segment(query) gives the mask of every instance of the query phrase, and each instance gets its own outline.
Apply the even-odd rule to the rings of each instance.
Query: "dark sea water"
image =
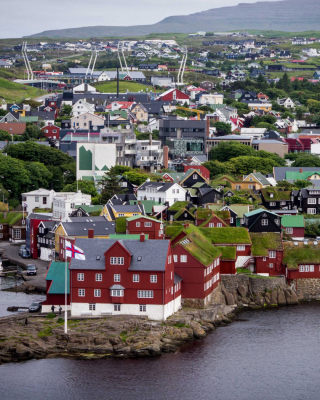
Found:
[[[0,365],[0,400],[36,400],[40,399],[49,400],[116,399],[131,400],[167,399],[190,400],[198,399],[229,400],[320,400],[320,303],[309,303],[296,306],[264,311],[245,311],[238,316],[243,320],[218,329],[204,340],[194,342],[176,354],[167,354],[155,359],[115,360],[101,360],[89,361],[65,359],[53,359],[35,360],[21,363]]]

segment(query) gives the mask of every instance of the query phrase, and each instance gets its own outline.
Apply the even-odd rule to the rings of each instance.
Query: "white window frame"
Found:
[[[144,222],[144,227],[152,227],[152,222]]]
[[[94,289],[94,297],[101,297],[101,289]]]
[[[245,246],[243,245],[237,245],[237,251],[245,251]]]
[[[317,199],[315,198],[308,198],[307,200],[307,204],[317,204]]]
[[[119,274],[114,274],[114,282],[120,282],[121,280],[121,275]]]
[[[90,303],[89,306],[89,311],[95,311],[96,309],[96,304],[92,303]]]
[[[304,265],[300,265],[299,268],[299,272],[305,272]]]
[[[268,219],[264,218],[261,220],[262,226],[268,226]]]
[[[121,304],[114,304],[114,311],[116,312],[120,312],[121,310]]]
[[[180,258],[180,262],[182,263],[186,263],[187,261],[187,255],[181,255]]]
[[[133,274],[133,282],[140,282],[140,278],[139,274]]]
[[[274,264],[273,263],[269,263],[269,268],[273,268]]]
[[[146,305],[139,305],[139,312],[146,312],[147,310],[146,309]]]
[[[287,234],[293,234],[293,228],[291,227],[286,227],[285,230]]]
[[[138,290],[137,293],[137,297],[140,298],[153,298],[153,290]]]
[[[269,258],[276,258],[276,251],[269,251]]]
[[[214,223],[209,223],[209,228],[214,228]]]
[[[157,283],[157,275],[150,275],[150,282],[153,283]]]
[[[124,290],[122,289],[111,289],[110,293],[111,297],[123,297],[124,295]]]
[[[314,272],[314,265],[310,265],[310,272]]]
[[[96,273],[95,275],[95,279],[97,282],[101,282],[102,280],[102,274],[100,273]]]
[[[78,296],[81,297],[85,297],[85,289],[78,289]]]
[[[140,227],[140,222],[136,222],[136,227]]]
[[[311,214],[315,215],[316,213],[316,208],[307,208],[307,214]]]
[[[77,281],[84,281],[84,273],[78,273],[77,276]]]
[[[173,260],[174,262],[178,262],[178,256],[177,255],[173,255]]]

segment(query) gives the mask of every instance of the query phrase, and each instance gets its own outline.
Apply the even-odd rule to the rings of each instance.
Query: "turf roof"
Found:
[[[171,207],[170,206],[168,210],[171,211],[178,211],[182,208],[184,208],[190,203],[187,201],[179,201],[175,202]]]
[[[246,228],[225,227],[227,228],[199,228],[202,233],[209,239],[210,239],[212,243],[219,244],[251,244],[250,236]]]
[[[320,264],[320,250],[318,246],[305,245],[302,247],[298,246],[294,247],[285,246],[284,253],[283,263],[287,265],[288,269],[297,269],[301,263],[302,265],[307,264]]]
[[[193,232],[181,241],[179,243],[193,256],[206,266],[212,264],[213,260],[220,256],[222,253],[219,248],[212,245],[209,240],[204,237],[200,232]]]
[[[16,223],[21,219],[23,218],[23,214],[22,213],[18,213],[11,212],[7,213],[6,218],[4,218],[4,213],[0,213],[0,223],[7,223],[10,225],[12,225]],[[26,214],[25,215],[26,217]]]
[[[221,250],[222,254],[221,259],[224,260],[235,260],[236,258],[236,247],[234,246],[223,246],[225,247],[219,246],[221,247],[216,247]]]
[[[261,192],[263,196],[266,201],[286,200],[290,200],[291,196],[291,191],[282,191],[277,189],[273,187],[269,187],[261,189]],[[273,197],[270,196],[270,194],[273,194]]]
[[[282,250],[283,248],[281,234],[277,233],[270,232],[268,233],[249,233],[252,241],[252,246],[251,248],[253,256],[269,256],[268,250]]]

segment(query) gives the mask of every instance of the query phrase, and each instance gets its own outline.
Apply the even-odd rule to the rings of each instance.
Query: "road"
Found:
[[[0,247],[5,249],[2,255],[2,259],[8,258],[11,262],[11,264],[16,265],[22,266],[23,268],[30,264],[36,265],[37,269],[37,275],[33,276],[27,276],[26,271],[23,271],[23,274],[28,284],[36,287],[40,289],[45,289],[46,287],[45,274],[46,276],[47,268],[51,262],[47,261],[43,261],[38,259],[25,259],[21,258],[18,254],[19,252],[20,244],[15,245],[8,242],[1,242]]]

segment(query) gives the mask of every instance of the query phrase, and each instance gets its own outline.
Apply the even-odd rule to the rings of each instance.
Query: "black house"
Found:
[[[268,187],[260,190],[262,205],[269,210],[277,210],[286,209],[291,210],[293,207],[293,203],[291,199],[291,192],[289,191],[273,188],[275,187]]]
[[[251,232],[257,232],[261,233],[263,232],[267,233],[270,232],[281,233],[281,216],[266,210],[262,209],[258,209],[244,214],[244,217],[242,227],[246,228]]]
[[[320,190],[319,186],[314,188],[308,188],[302,189],[298,191],[292,191],[291,195],[294,204],[298,209],[299,212],[310,214],[320,214]]]
[[[202,206],[208,203],[216,203],[222,199],[223,194],[218,190],[214,188],[206,187],[201,187],[198,191],[197,198],[197,202],[198,206]]]

